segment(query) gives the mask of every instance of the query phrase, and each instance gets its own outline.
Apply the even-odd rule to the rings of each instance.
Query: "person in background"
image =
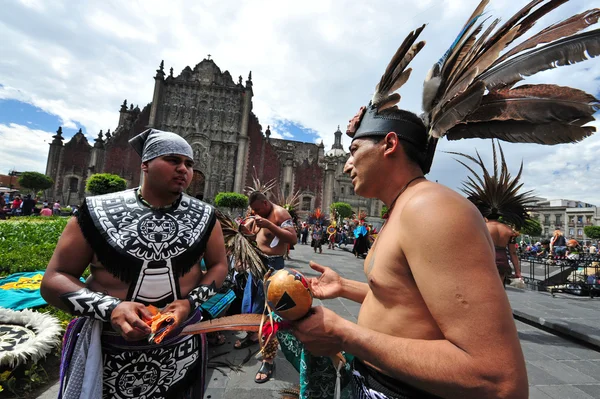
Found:
[[[53,216],[53,212],[52,211],[49,207],[49,205],[45,205],[41,211],[40,212],[40,216]]]

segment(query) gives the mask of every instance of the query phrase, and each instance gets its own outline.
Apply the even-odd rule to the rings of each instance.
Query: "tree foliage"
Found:
[[[45,190],[51,187],[55,182],[49,177],[41,173],[35,172],[23,172],[18,179],[20,186],[31,190],[35,193],[41,190]]]
[[[526,219],[525,223],[523,227],[520,232],[523,235],[527,235],[536,237],[537,236],[541,236],[542,232],[543,231],[542,226],[538,220],[536,219]]]
[[[600,226],[585,226],[584,228],[584,232],[587,237],[591,239],[600,239]]]
[[[115,174],[105,173],[98,173],[90,176],[86,182],[86,190],[94,195],[99,195],[111,193],[121,191],[126,189],[127,185],[126,180]]]
[[[219,192],[215,198],[215,205],[219,207],[223,207],[228,208],[231,210],[236,209],[242,209],[248,207],[248,197],[245,195],[233,192]]]
[[[336,202],[332,204],[331,203],[330,210],[333,212],[339,217],[343,219],[348,218],[352,216],[353,212],[351,205],[347,203],[343,202]]]
[[[383,218],[384,218],[384,217],[388,212],[388,207],[385,205],[383,205],[381,210],[380,217]]]

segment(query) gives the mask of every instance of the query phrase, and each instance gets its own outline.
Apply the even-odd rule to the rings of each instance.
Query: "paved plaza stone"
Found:
[[[593,299],[559,294],[553,298],[548,294],[507,288],[507,293],[516,316],[516,325],[526,361],[530,388],[530,398],[583,399],[600,398],[600,352],[590,346],[600,342],[600,298]],[[298,383],[298,374],[279,351],[273,380],[263,384],[255,384],[254,378],[261,361],[253,356],[242,367],[241,373],[222,366],[208,371],[208,386],[205,398],[210,399],[230,398],[234,399],[267,398],[280,398],[279,392],[282,388],[291,387]],[[290,255],[292,260],[286,262],[286,266],[296,269],[309,277],[317,275],[308,265],[309,260],[328,266],[346,278],[366,282],[362,267],[362,261],[343,249],[330,250],[323,248],[323,254],[315,254],[310,246],[297,245]],[[209,357],[216,361],[240,364],[248,355],[257,350],[257,346],[241,350],[232,350],[237,335],[228,332],[226,345],[209,349]],[[322,304],[347,319],[356,323],[360,305],[345,299],[315,300],[316,305]],[[552,334],[537,327],[536,323],[550,330],[558,325],[562,333],[569,334],[587,343],[585,347],[573,340]],[[56,398],[57,385],[39,397],[45,399]]]

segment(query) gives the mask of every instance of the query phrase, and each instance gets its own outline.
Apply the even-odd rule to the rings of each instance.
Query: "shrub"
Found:
[[[14,218],[0,223],[0,275],[40,270],[44,270],[47,266],[68,219],[64,218],[35,218]]]
[[[348,218],[352,216],[353,211],[351,205],[347,203],[343,202],[336,202],[332,204],[331,203],[330,210],[332,211],[339,217],[342,219]]]
[[[242,194],[237,193],[233,192],[219,192],[215,198],[215,205],[219,207],[224,207],[228,208],[232,211],[237,208],[238,209],[246,208],[248,205],[248,197]]]
[[[86,191],[90,192],[93,195],[99,195],[111,193],[121,191],[126,189],[127,185],[126,180],[115,174],[105,173],[100,173],[98,174],[94,174],[89,177],[86,183]]]

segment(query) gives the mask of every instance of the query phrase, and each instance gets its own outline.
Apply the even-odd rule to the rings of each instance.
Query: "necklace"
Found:
[[[389,206],[388,210],[384,216],[384,218],[387,219],[385,216],[389,216],[397,200],[400,196],[409,186],[414,181],[422,178],[425,179],[425,177],[421,175],[422,176],[417,176],[408,181],[401,189]]]
[[[138,198],[142,204],[148,207],[153,210],[163,211],[176,208],[177,207],[180,200],[181,200],[182,196],[179,196],[179,198],[175,200],[172,204],[166,206],[160,207],[156,207],[152,205],[142,196],[141,192],[141,188],[140,186],[137,190],[137,194]]]

